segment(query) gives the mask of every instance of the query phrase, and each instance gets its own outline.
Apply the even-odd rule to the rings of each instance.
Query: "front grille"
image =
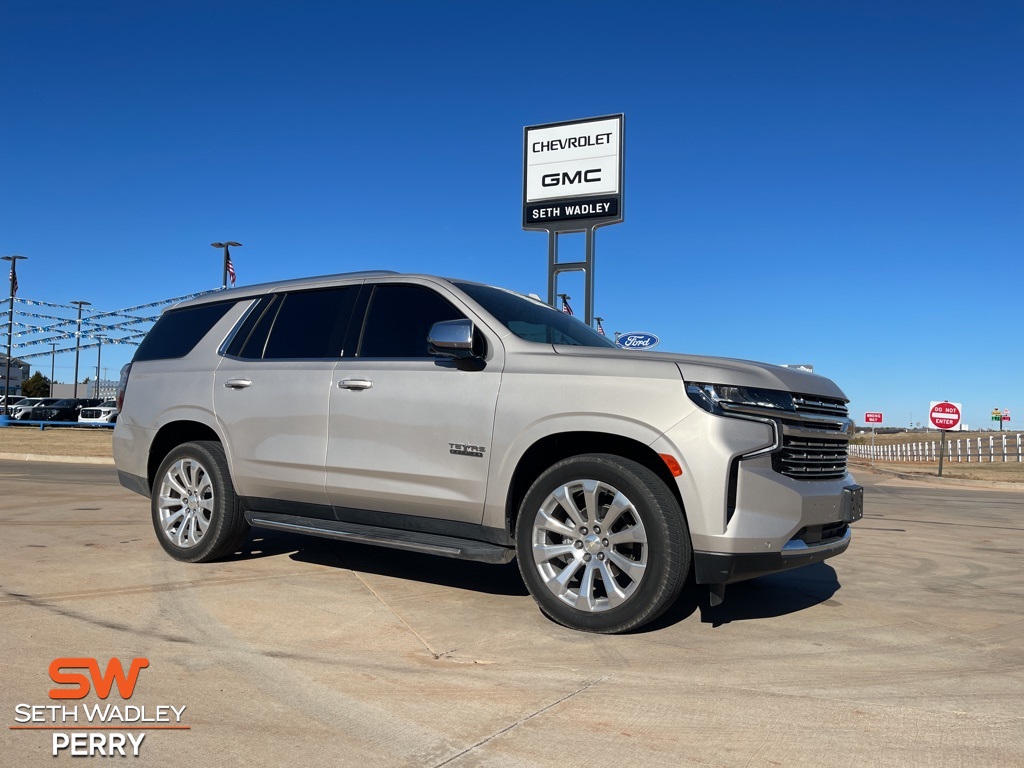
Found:
[[[99,418],[102,414],[100,410],[85,409],[81,411],[81,417],[89,419],[90,418]]]
[[[793,400],[795,408],[799,413],[845,417],[848,416],[848,408],[844,401],[832,398],[806,395],[794,395]]]
[[[847,440],[827,439],[784,435],[782,449],[772,456],[774,470],[791,478],[811,480],[836,479],[844,477],[846,473],[847,457]]]

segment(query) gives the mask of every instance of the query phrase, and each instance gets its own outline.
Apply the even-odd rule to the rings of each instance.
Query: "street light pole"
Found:
[[[75,361],[74,372],[74,392],[73,397],[77,399],[78,387],[78,379],[81,335],[81,330],[82,312],[83,306],[91,306],[91,302],[85,301],[71,301],[70,304],[77,305],[78,309],[76,336]]]
[[[16,261],[26,259],[27,257],[15,255],[0,257],[3,261],[11,261],[10,280],[8,333],[5,384],[4,415],[8,414],[10,409],[10,378],[14,309],[14,297],[17,289],[16,268]]]
[[[232,241],[226,241],[222,243],[220,242],[211,243],[212,247],[223,249],[222,289],[226,289],[228,280],[228,268],[230,260],[229,246],[241,247],[243,244]]]
[[[53,396],[55,370],[55,349],[57,345],[54,341],[50,343],[51,349],[51,369],[50,386],[48,395],[51,397]]]

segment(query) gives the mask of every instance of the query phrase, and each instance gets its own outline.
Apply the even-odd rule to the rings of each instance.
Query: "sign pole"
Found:
[[[875,444],[875,425],[883,422],[883,413],[879,412],[866,412],[864,416],[865,422],[871,424],[872,434],[872,440],[871,444],[872,448],[871,457],[871,464],[874,465],[876,445]]]
[[[940,438],[939,461],[938,470],[938,477],[942,478],[943,462],[943,458],[945,450],[945,442],[946,430],[940,430],[941,435]]]

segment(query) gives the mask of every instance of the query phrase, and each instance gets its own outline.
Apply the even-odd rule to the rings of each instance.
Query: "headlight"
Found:
[[[719,415],[752,413],[795,411],[793,398],[790,393],[782,391],[750,387],[705,383],[687,383],[687,393],[691,400],[706,411]]]

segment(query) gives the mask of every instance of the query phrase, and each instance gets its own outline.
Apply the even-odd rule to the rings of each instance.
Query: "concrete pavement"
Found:
[[[1024,765],[1024,578],[1024,493],[933,486],[863,473],[857,477],[867,488],[867,509],[847,553],[826,563],[728,588],[725,605],[715,609],[684,598],[663,621],[636,635],[609,637],[572,632],[546,621],[528,597],[516,570],[255,530],[238,560],[208,565],[184,565],[168,558],[154,539],[146,500],[118,487],[112,467],[0,462],[0,560],[3,564],[0,639],[7,651],[0,691],[5,765],[52,765],[52,730],[16,730],[18,705],[104,704],[93,692],[80,702],[50,700],[49,664],[59,657],[147,660],[130,701],[114,690],[106,704],[186,708],[176,729],[145,728],[138,765],[564,766],[568,765],[903,766]]]

